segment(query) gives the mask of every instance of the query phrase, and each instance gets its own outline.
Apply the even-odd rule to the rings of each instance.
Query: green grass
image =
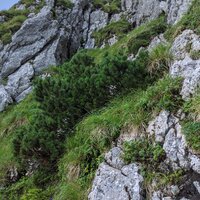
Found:
[[[193,60],[199,60],[200,58],[200,50],[196,51],[190,51],[190,55]]]
[[[97,112],[91,114],[76,126],[73,137],[68,138],[66,145],[66,152],[59,165],[60,183],[56,192],[55,199],[63,200],[68,199],[68,195],[72,195],[71,199],[76,199],[74,195],[80,192],[83,196],[83,199],[87,199],[88,188],[91,186],[91,182],[94,176],[95,171],[100,163],[102,162],[104,153],[109,149],[111,144],[119,135],[122,128],[128,125],[140,126],[141,124],[145,125],[152,117],[163,109],[172,110],[176,110],[182,105],[182,101],[178,94],[179,92],[181,80],[177,79],[173,79],[166,77],[147,89],[146,91],[135,91],[127,96],[119,98],[113,101],[105,108]],[[71,184],[75,184],[71,191],[67,190]]]
[[[93,0],[92,2],[95,9],[101,9],[106,12],[110,14],[112,14],[120,12],[121,5],[121,1],[119,0]]]
[[[188,146],[197,152],[200,152],[200,122],[196,122],[190,121],[183,124],[183,133],[185,134],[187,143],[188,143]]]
[[[122,19],[122,20],[116,22],[112,22],[105,27],[95,32],[93,32],[92,36],[95,40],[95,42],[96,46],[100,47],[103,43],[104,41],[106,45],[108,41],[108,40],[114,36],[114,35],[119,39],[123,37],[127,33],[132,29],[131,24],[126,20]]]
[[[149,62],[148,69],[150,73],[159,76],[157,77],[161,77],[166,73],[168,73],[170,64],[173,60],[173,56],[171,52],[170,51],[170,45],[160,44],[153,49],[151,51],[149,54]]]
[[[129,32],[116,43],[113,45],[109,47],[107,46],[103,49],[96,49],[88,50],[89,55],[94,57],[95,58],[95,62],[97,63],[101,62],[101,61],[105,54],[106,53],[115,55],[119,53],[123,53],[126,55],[132,54],[132,53],[136,54],[138,52],[139,48],[143,46],[144,47],[148,46],[153,38],[159,34],[165,31],[167,27],[166,25],[165,18],[166,17],[162,16],[157,19],[144,24],[140,26]]]
[[[14,184],[7,188],[3,191],[0,191],[0,195],[1,199],[18,200],[45,200],[50,199],[50,198],[54,192],[54,187],[52,186],[47,187],[49,188],[41,189],[35,186],[33,179],[33,177],[24,177]]]
[[[13,148],[12,143],[14,135],[13,134],[14,130],[18,127],[28,122],[35,113],[36,115],[38,111],[37,107],[37,103],[33,102],[33,97],[30,95],[23,101],[19,104],[10,106],[7,110],[1,113],[0,114],[0,183],[2,184],[6,182],[5,176],[8,169],[13,166],[18,166],[18,165],[13,155]]]

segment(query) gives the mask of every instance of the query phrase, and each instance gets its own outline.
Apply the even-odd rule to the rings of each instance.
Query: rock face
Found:
[[[141,200],[143,199],[142,192],[142,186],[143,178],[139,173],[139,166],[136,164],[125,165],[121,158],[122,151],[119,147],[115,147],[108,152],[105,157],[105,162],[100,165],[98,170],[97,170],[95,179],[94,180],[92,190],[90,194],[89,195],[89,199],[92,200],[103,200],[101,199],[108,200],[132,200]]]
[[[200,37],[197,35],[191,30],[185,30],[183,33],[176,38],[172,45],[171,51],[172,51],[175,60],[173,64],[170,68],[170,74],[174,77],[183,77],[184,79],[181,95],[183,96],[183,99],[187,99],[193,94],[194,94],[200,82],[200,59],[198,59],[192,58],[192,53],[195,52],[199,52],[200,50]]]
[[[0,111],[3,111],[7,105],[13,102],[12,99],[5,89],[3,85],[0,85]]]
[[[173,0],[168,0],[164,1],[160,0],[148,0],[150,1],[142,0],[122,0],[122,10],[135,17],[129,20],[134,21],[135,19],[136,24],[139,25],[147,20],[151,20],[156,18],[163,12],[167,14],[167,20],[169,24],[173,24],[177,22],[183,15],[187,11],[189,6],[190,6],[192,1],[188,0],[179,0],[181,1]]]
[[[3,109],[9,103],[13,101],[21,101],[31,90],[31,79],[36,75],[40,74],[44,68],[53,65],[58,65],[63,62],[81,47],[84,48],[95,48],[95,42],[92,36],[93,32],[102,28],[111,22],[120,20],[124,15],[128,21],[133,24],[133,27],[150,20],[157,18],[161,13],[165,12],[168,17],[168,22],[173,24],[186,12],[192,0],[170,0],[166,1],[154,0],[121,0],[121,8],[119,8],[119,13],[115,14],[106,13],[101,9],[96,9],[89,0],[72,0],[73,6],[68,8],[61,6],[57,6],[56,0],[46,0],[46,7],[45,5],[36,16],[34,13],[34,5],[29,7],[30,13],[27,20],[23,24],[21,28],[13,35],[11,44],[3,46],[0,42],[0,78],[4,80],[8,80],[4,87],[5,91],[2,94],[6,92],[11,96],[12,100],[8,99],[6,95],[1,95],[2,99],[0,103]],[[118,39],[114,36],[108,41],[109,45],[113,45]],[[25,5],[18,3],[16,9],[21,10],[25,9]],[[4,23],[4,16],[1,16],[0,21]],[[40,1],[36,1],[35,4],[41,3]]]

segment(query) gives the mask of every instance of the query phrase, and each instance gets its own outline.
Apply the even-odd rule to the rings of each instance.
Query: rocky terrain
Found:
[[[145,131],[140,129],[141,133],[135,130],[124,133],[120,136],[116,144],[105,156],[105,160],[98,168],[89,198],[90,200],[101,199],[146,199],[146,198],[154,200],[169,199],[179,199],[183,200],[190,199],[200,199],[200,157],[188,147],[184,134],[182,132],[181,122],[185,117],[184,113],[180,110],[176,113],[171,113],[163,109],[154,120],[150,121],[148,126]],[[155,143],[160,143],[166,154],[166,159],[160,162],[160,165],[166,174],[171,170],[174,171],[180,169],[186,171],[185,177],[179,185],[169,185],[155,192],[156,184],[151,186],[151,193],[149,197],[145,196],[146,192],[143,187],[144,183],[144,179],[140,173],[140,163],[133,163],[126,165],[123,160],[123,150],[122,145],[125,141],[140,140],[144,137],[150,138],[153,136],[155,139]],[[171,50],[174,56],[174,60],[170,67],[169,73],[174,77],[183,77],[183,83],[181,91],[182,98],[186,100],[192,96],[197,90],[199,82],[200,59],[191,59],[190,51],[200,51],[200,37],[191,30],[185,30],[175,39],[172,45]],[[167,42],[156,38],[151,43],[149,50],[156,44]],[[189,53],[187,49],[189,43],[191,47]]]
[[[116,3],[113,10],[111,2],[103,6],[96,1],[82,0],[75,0],[65,5],[55,0],[46,0],[45,4],[37,13],[31,5],[30,12],[26,19],[12,37],[11,41],[6,44],[0,40],[0,112],[5,111],[8,105],[24,100],[33,90],[33,80],[39,76],[51,76],[46,70],[53,66],[58,66],[71,59],[76,52],[82,49],[86,49],[94,51],[114,48],[116,44],[124,42],[123,37],[129,37],[132,31],[137,30],[154,20],[164,15],[166,19],[167,32],[151,36],[148,44],[139,46],[138,52],[126,52],[129,60],[134,62],[143,50],[150,55],[161,45],[169,47],[169,54],[174,58],[167,62],[168,68],[166,74],[174,79],[181,78],[181,87],[178,94],[174,92],[172,102],[180,101],[176,109],[171,109],[172,105],[167,111],[164,106],[155,111],[146,111],[152,118],[146,122],[142,122],[139,126],[128,122],[120,126],[118,136],[110,142],[110,147],[99,150],[101,155],[95,158],[98,164],[92,172],[92,158],[87,158],[88,165],[83,167],[86,172],[81,173],[82,165],[85,160],[75,160],[65,159],[70,153],[70,146],[66,151],[63,159],[67,164],[62,164],[58,167],[62,174],[58,184],[60,188],[51,195],[51,199],[80,199],[68,188],[74,188],[78,191],[81,184],[77,180],[89,174],[90,183],[86,193],[89,200],[141,200],[145,199],[160,200],[200,200],[200,169],[199,136],[193,142],[198,145],[194,150],[185,133],[185,122],[199,123],[199,114],[187,109],[188,104],[197,96],[200,84],[200,35],[196,27],[192,28],[180,22],[189,11],[194,2],[198,5],[198,1],[186,0],[122,0]],[[140,141],[149,141],[151,148],[158,147],[153,155],[147,156],[145,161],[138,158],[126,160],[127,153],[126,144],[140,144]],[[123,35],[110,31],[106,37],[100,38],[97,34],[122,21],[128,23],[128,28]],[[7,173],[13,183],[18,181],[18,171],[15,167]],[[39,164],[30,160],[29,170],[26,170],[26,176],[31,176]],[[21,0],[13,9],[25,10],[25,4]],[[94,140],[93,131],[100,127],[93,129],[87,140]],[[0,23],[4,23],[5,16],[0,15]],[[68,184],[66,193],[59,192]],[[145,151],[138,156],[141,157],[149,153]],[[199,108],[198,103],[192,111]],[[170,39],[165,35],[169,31]],[[71,173],[74,178],[68,178]],[[39,5],[42,1],[35,1]],[[102,128],[106,128],[106,122]],[[81,151],[75,151],[78,155]],[[132,115],[137,115],[134,111]],[[129,128],[124,128],[128,124]],[[140,152],[140,148],[135,151]]]
[[[117,13],[107,13],[100,8],[96,8],[91,2],[86,0],[74,1],[72,8],[67,8],[56,4],[56,1],[52,0],[47,0],[46,5],[40,10],[38,14],[30,13],[21,27],[12,37],[12,41],[6,45],[0,44],[0,77],[2,81],[0,93],[0,111],[3,111],[8,104],[21,101],[25,96],[31,92],[31,80],[41,72],[45,68],[49,66],[54,66],[63,63],[66,59],[71,57],[79,48],[95,48],[95,41],[92,37],[92,33],[104,27],[110,23],[118,21],[125,17],[127,21],[131,24],[132,28],[136,27],[145,22],[157,18],[161,13],[166,13],[167,17],[167,21],[170,25],[176,23],[187,10],[191,4],[191,0],[173,1],[161,1],[157,0],[143,1],[122,1]],[[113,35],[113,38],[109,38],[109,41],[103,41],[113,44],[117,41],[117,36]],[[22,3],[18,3],[15,9],[25,9]]]

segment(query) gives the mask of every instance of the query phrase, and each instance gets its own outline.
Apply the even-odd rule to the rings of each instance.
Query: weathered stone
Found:
[[[157,18],[162,12],[166,13],[168,23],[173,24],[175,23],[186,13],[192,2],[191,0],[166,0],[168,1],[152,0],[147,1],[145,0],[138,0],[134,1],[128,0],[122,0],[122,10],[128,13],[129,13],[129,20],[133,22],[134,20],[138,26],[139,25],[144,22],[147,21]]]
[[[53,42],[55,38],[58,34],[58,25],[57,21],[53,20],[52,19],[52,12],[45,7],[44,7],[39,14],[32,18],[26,20],[25,22],[19,31],[14,35],[12,39],[12,43],[4,50],[6,53],[3,58],[3,65],[2,69],[1,74],[4,77],[9,75],[12,73],[22,65],[26,63],[28,61],[35,58],[38,54],[39,53],[43,51],[45,47]]]
[[[106,153],[105,157],[106,163],[114,168],[121,169],[125,164],[122,158],[122,154],[123,154],[122,150],[118,147],[116,147],[112,148],[108,153]]]
[[[183,77],[184,79],[182,88],[181,93],[183,99],[187,99],[192,95],[194,94],[200,82],[200,60],[193,60],[190,56],[190,52],[195,51],[200,51],[200,37],[190,30],[185,30],[182,34],[177,37],[173,43],[171,50],[174,56],[175,61],[174,62],[170,68],[170,74],[174,77]]]
[[[15,101],[18,102],[22,101],[26,96],[32,92],[32,86],[31,86],[25,90],[19,95],[15,98]]]
[[[92,189],[89,195],[89,200],[120,200],[118,199],[125,200],[139,200],[143,199],[142,195],[141,194],[142,189],[141,185],[143,180],[142,176],[139,173],[139,168],[136,164],[132,164],[125,166],[120,170],[114,168],[109,166],[105,163],[101,163],[96,173],[96,175],[93,184]]]
[[[19,174],[18,171],[16,167],[12,167],[8,170],[7,174],[9,182],[12,183],[16,182],[19,178]]]
[[[5,89],[3,85],[0,85],[0,112],[4,110],[6,106],[7,106],[14,101],[12,99]]]
[[[107,41],[109,45],[110,46],[111,46],[117,42],[118,41],[117,36],[114,35],[112,38],[108,39],[108,41]]]
[[[11,74],[8,78],[7,86],[5,87],[7,91],[14,99],[18,96],[24,91],[30,87],[31,83],[31,79],[32,79],[34,75],[34,71],[32,65],[28,63],[20,67],[15,73]]]
[[[162,192],[160,191],[154,191],[151,199],[154,200],[162,200],[163,196]]]
[[[178,22],[178,20],[180,20],[183,15],[188,11],[188,9],[190,6],[192,2],[191,0],[167,0],[168,7],[167,14],[167,19],[168,23],[173,24]]]
[[[200,183],[198,181],[194,181],[193,183],[197,190],[200,195]]]
[[[191,154],[190,153],[189,157],[191,165],[191,168],[196,172],[199,174],[200,174],[200,158],[195,155]]]
[[[185,139],[182,133],[181,132],[181,128],[179,124],[175,125],[175,128],[171,128],[168,132],[165,138],[165,142],[164,143],[163,148],[165,151],[167,158],[172,162],[178,166],[185,169],[188,169],[190,165],[189,161],[187,157],[187,148]],[[175,167],[175,166],[176,165],[172,166]]]
[[[86,49],[90,48],[94,48],[95,44],[95,40],[92,37],[92,33],[95,31],[97,31],[102,28],[106,26],[108,22],[108,14],[101,10],[97,10],[95,11],[89,11],[85,13],[85,20],[83,26],[83,31],[84,29],[83,36],[85,41],[85,45],[84,45]]]

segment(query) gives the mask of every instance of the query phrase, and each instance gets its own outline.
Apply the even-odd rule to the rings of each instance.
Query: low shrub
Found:
[[[81,120],[83,116],[94,110],[102,107],[117,95],[126,93],[131,89],[143,86],[149,81],[146,66],[147,64],[148,54],[142,51],[140,55],[134,62],[128,61],[126,56],[120,55],[114,56],[106,55],[100,64],[96,65],[92,57],[88,56],[86,52],[82,51],[73,57],[71,61],[58,68],[53,77],[48,77],[44,79],[38,79],[35,83],[35,97],[39,104],[41,111],[26,125],[19,128],[15,133],[15,138],[13,142],[15,156],[19,158],[22,162],[32,158],[37,160],[45,167],[55,165],[57,158],[63,153],[63,143],[66,137],[73,129],[77,122]]]

